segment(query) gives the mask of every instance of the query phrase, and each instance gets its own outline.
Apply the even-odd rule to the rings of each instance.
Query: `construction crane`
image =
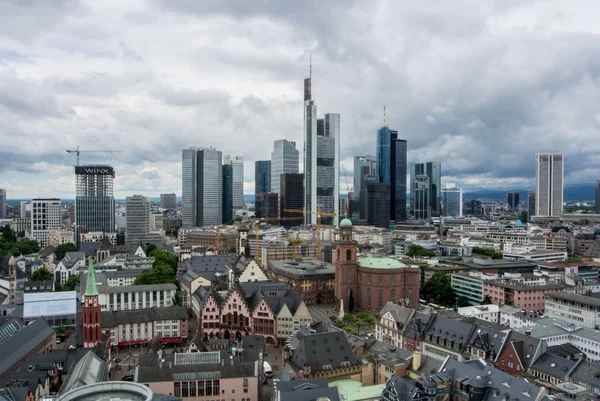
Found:
[[[351,218],[352,214],[351,213],[351,202],[353,198],[353,188],[349,186],[346,170],[343,164],[342,163],[342,168],[346,185],[347,189],[347,213],[346,213],[348,218]]]
[[[80,153],[84,152],[87,153],[119,153],[123,151],[117,150],[80,150],[78,145],[75,150],[66,150],[67,153],[75,153],[77,158],[77,166],[81,165],[80,164]]]
[[[317,211],[309,211],[301,209],[285,209],[284,212],[289,213],[300,213],[304,215],[309,214],[311,215],[316,213],[317,217],[316,233],[317,235],[317,259],[321,260],[321,217],[325,216],[326,217],[332,217],[336,216],[336,213],[327,213],[321,211],[321,205],[317,205]]]

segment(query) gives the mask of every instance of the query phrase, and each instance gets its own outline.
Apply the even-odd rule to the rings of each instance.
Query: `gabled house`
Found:
[[[430,322],[434,317],[434,315],[420,312],[415,312],[403,328],[401,337],[403,342],[401,347],[409,351],[420,351],[422,347],[422,340],[428,327]]]
[[[46,396],[50,395],[50,378],[47,372],[25,371],[21,371],[19,372],[14,372],[9,374],[6,378],[0,379],[0,388],[4,387],[21,386],[26,386],[33,395],[34,400],[38,401]]]
[[[379,318],[375,324],[375,336],[378,340],[398,347],[402,347],[404,342],[403,336],[404,330],[410,322],[412,317],[416,311],[413,309],[402,306],[392,302],[388,302],[381,310],[379,313]]]
[[[464,354],[465,360],[472,359],[482,359],[489,363],[494,364],[504,348],[510,332],[509,328],[479,319],[475,318],[469,318],[462,321],[474,324],[474,328],[471,336],[467,342]]]
[[[76,275],[79,269],[85,268],[86,257],[84,252],[67,252],[64,257],[57,265],[54,270],[55,281],[57,281],[62,284],[66,283],[71,275]]]
[[[241,255],[235,266],[235,272],[237,279],[240,283],[257,282],[263,282],[270,281],[267,275],[259,266],[254,259]]]
[[[550,347],[536,359],[531,366],[528,373],[532,376],[551,385],[556,386],[570,381],[570,377],[577,368],[585,359],[585,354],[569,344]]]
[[[515,376],[523,376],[528,370],[532,362],[536,360],[543,351],[542,340],[514,331],[510,331],[505,345],[496,361],[495,366],[502,371]]]
[[[432,314],[431,319],[425,332],[422,342],[422,354],[433,358],[442,360],[449,356],[460,361],[465,360],[464,354],[474,328],[473,324],[451,319],[437,314]]]

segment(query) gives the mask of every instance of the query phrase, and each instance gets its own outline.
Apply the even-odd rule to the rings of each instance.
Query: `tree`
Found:
[[[527,223],[528,221],[528,212],[526,210],[522,210],[520,214],[520,219],[523,224]]]
[[[56,261],[57,260],[58,261],[62,260],[65,256],[67,252],[74,252],[78,250],[78,249],[76,245],[72,243],[66,243],[57,246],[54,253]]]
[[[78,275],[70,275],[67,281],[64,285],[63,287],[63,291],[74,291],[80,284],[80,276]]]
[[[428,249],[426,249],[421,246],[414,244],[410,245],[409,246],[408,252],[405,254],[410,257],[434,257],[435,253],[432,251]]]
[[[155,249],[157,249],[155,244],[149,244],[146,249],[146,255],[149,256],[150,256]]]
[[[20,251],[18,247],[14,246],[14,247],[10,249],[9,253],[13,256],[16,257],[21,256],[22,252]]]
[[[486,295],[483,299],[482,304],[485,305],[492,304],[492,298],[488,295]]]
[[[458,307],[465,307],[470,305],[468,298],[464,297],[465,296],[459,296],[456,302],[457,306]]]
[[[33,272],[30,277],[31,281],[45,281],[50,280],[52,279],[52,275],[47,269],[43,267]]]
[[[445,306],[453,306],[455,302],[455,295],[451,285],[451,279],[449,275],[444,272],[436,272],[424,283],[421,294],[427,298],[437,304]]]
[[[492,248],[474,247],[472,250],[472,254],[482,255],[486,256],[490,256],[493,259],[500,259],[504,258],[502,252],[499,252]]]
[[[13,231],[11,230],[10,225],[6,224],[3,228],[2,233],[2,238],[4,242],[16,242],[16,237]]]
[[[55,291],[56,292],[60,292],[64,291],[63,285],[58,281],[55,281],[54,285]]]

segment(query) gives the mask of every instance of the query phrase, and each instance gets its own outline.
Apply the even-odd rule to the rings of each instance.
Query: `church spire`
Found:
[[[96,282],[95,272],[92,261],[90,259],[88,270],[88,272],[86,284],[85,296],[97,296],[98,292]]]

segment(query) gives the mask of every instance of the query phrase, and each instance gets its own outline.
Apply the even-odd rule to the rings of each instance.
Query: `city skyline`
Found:
[[[440,160],[444,165],[444,180],[457,183],[466,191],[479,188],[534,188],[535,172],[528,162],[539,152],[554,151],[566,154],[565,184],[594,183],[600,175],[594,159],[599,150],[594,142],[598,124],[592,107],[600,98],[593,82],[598,36],[596,25],[589,17],[599,6],[588,4],[575,8],[568,2],[496,5],[484,1],[482,8],[455,15],[448,3],[434,9],[421,4],[375,2],[371,4],[335,2],[309,8],[298,19],[290,19],[298,4],[285,12],[269,2],[252,9],[224,4],[206,7],[144,1],[124,5],[110,2],[69,3],[50,7],[42,3],[2,5],[3,14],[13,16],[0,32],[0,112],[4,117],[0,125],[0,187],[7,190],[8,199],[30,199],[38,196],[72,198],[74,157],[64,151],[71,148],[124,150],[114,155],[82,153],[82,164],[110,164],[116,169],[115,196],[120,199],[138,192],[148,196],[174,192],[180,195],[181,170],[179,150],[193,146],[210,146],[244,158],[244,193],[254,193],[254,161],[267,159],[275,139],[297,141],[302,152],[302,83],[312,53],[314,79],[320,83],[313,90],[321,110],[334,110],[342,115],[341,160],[351,181],[353,156],[376,153],[371,132],[382,125],[382,106],[387,105],[387,123],[409,142],[408,164],[424,160]],[[187,36],[202,37],[200,41],[184,41]],[[224,27],[233,25],[240,27],[235,32]],[[339,188],[345,193],[344,177]]]

